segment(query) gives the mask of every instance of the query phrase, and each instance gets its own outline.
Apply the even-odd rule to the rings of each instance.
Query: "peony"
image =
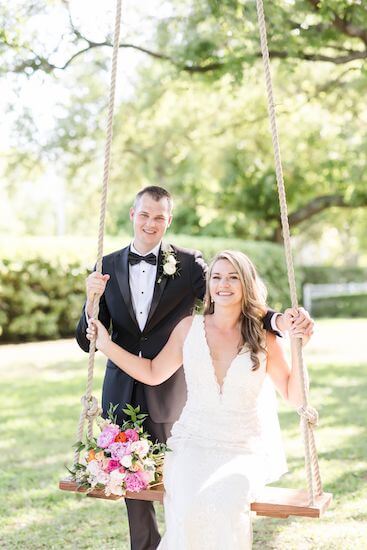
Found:
[[[139,440],[139,436],[137,431],[134,429],[127,429],[125,432],[126,436],[128,441],[132,442],[137,441]]]
[[[111,424],[107,426],[103,429],[103,430],[98,437],[97,441],[97,445],[103,449],[108,448],[110,444],[114,442],[115,438],[120,431],[119,427],[117,425]]]
[[[174,274],[176,271],[176,265],[168,262],[163,265],[163,269],[164,273],[170,276]]]
[[[148,484],[145,474],[145,472],[140,471],[133,473],[126,473],[125,482],[126,490],[133,492],[139,492],[147,488]]]
[[[131,451],[137,453],[139,457],[144,458],[147,454],[149,452],[150,444],[149,446],[149,441],[146,439],[142,439],[140,440],[132,443],[131,446]]]
[[[131,452],[131,443],[129,442],[124,443],[116,442],[117,443],[112,443],[109,447],[109,449],[111,453],[111,457],[112,459],[121,461],[122,459],[125,455],[129,455]]]
[[[110,473],[115,470],[120,468],[120,463],[118,460],[114,460],[110,459],[107,465],[106,472],[109,473]]]

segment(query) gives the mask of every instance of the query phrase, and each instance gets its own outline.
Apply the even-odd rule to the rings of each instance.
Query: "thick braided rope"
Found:
[[[283,238],[292,307],[298,307],[295,277],[292,256],[285,187],[284,182],[277,125],[276,120],[274,97],[270,68],[269,52],[267,42],[267,35],[264,12],[263,0],[256,0],[262,56],[264,69],[270,122],[275,161],[275,165],[280,207]],[[311,425],[306,416],[302,415],[301,420],[305,451],[305,461],[307,480],[311,504],[314,504],[314,478],[316,483],[316,494],[322,494],[322,488],[318,464],[317,454],[313,431]],[[304,364],[302,354],[302,340],[297,338],[292,344],[292,364],[296,363],[300,371],[301,385],[303,400],[303,408],[306,412],[308,408],[307,377],[306,367]]]
[[[116,5],[115,27],[114,34],[112,64],[110,84],[106,138],[104,158],[103,184],[101,197],[97,252],[96,271],[102,273],[103,242],[106,212],[107,194],[110,171],[111,150],[113,131],[113,118],[115,98],[117,66],[119,46],[121,19],[121,8],[122,0],[117,0]],[[77,440],[81,441],[83,437],[83,432],[85,419],[88,419],[88,438],[93,438],[93,420],[100,414],[100,410],[92,393],[95,351],[96,351],[95,341],[91,341],[89,350],[88,371],[86,390],[85,394],[82,398],[83,405],[79,420],[77,432]],[[96,295],[93,302],[93,318],[97,319],[99,311],[99,299]],[[79,452],[75,450],[74,459],[74,464],[79,463]]]

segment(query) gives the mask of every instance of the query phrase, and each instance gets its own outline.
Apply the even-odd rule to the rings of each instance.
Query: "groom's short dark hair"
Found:
[[[169,205],[170,211],[172,211],[173,205],[173,200],[171,194],[165,189],[161,187],[157,186],[147,186],[138,192],[135,198],[134,203],[134,209],[138,202],[143,195],[147,194],[151,197],[157,202],[164,198],[168,199],[167,200]]]

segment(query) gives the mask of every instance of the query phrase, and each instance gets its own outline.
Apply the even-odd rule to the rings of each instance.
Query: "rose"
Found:
[[[177,261],[175,257],[171,254],[167,256],[167,262],[171,264],[176,265]]]
[[[168,262],[163,265],[163,270],[166,275],[172,276],[176,271],[176,265]]]
[[[114,442],[119,442],[123,443],[127,441],[127,437],[125,432],[120,432],[115,438]]]

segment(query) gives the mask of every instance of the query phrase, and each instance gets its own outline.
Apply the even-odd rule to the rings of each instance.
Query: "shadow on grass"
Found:
[[[12,548],[55,548],[61,546],[75,548],[91,548],[91,542],[120,549],[129,547],[121,540],[122,527],[117,517],[121,512],[121,522],[127,522],[118,503],[88,505],[82,503],[85,498],[58,491],[58,480],[67,474],[64,465],[72,463],[75,431],[80,412],[80,397],[85,392],[86,374],[85,362],[81,360],[72,364],[62,361],[37,371],[38,377],[24,377],[7,381],[2,384],[2,398],[1,426],[10,443],[0,454],[0,468],[4,469],[5,474],[2,478],[2,493],[6,499],[1,507],[2,516],[11,524],[12,517],[18,513],[29,518],[30,525],[25,525],[11,535]],[[310,369],[313,380],[310,403],[321,412],[320,432],[315,438],[327,437],[323,450],[318,454],[325,470],[329,462],[331,469],[336,462],[347,464],[342,472],[338,471],[325,490],[334,493],[336,503],[346,504],[348,500],[360,498],[361,487],[365,485],[367,472],[364,466],[367,449],[365,433],[365,396],[367,392],[366,366],[343,367],[332,365]],[[268,518],[258,518],[255,523],[254,548],[263,549],[275,548],[274,542],[283,527],[302,520],[291,518],[284,520],[275,520]],[[281,424],[287,437],[299,437],[297,414],[292,409],[280,412]],[[285,477],[281,485],[295,487],[295,478],[303,467],[303,456],[289,456],[288,461],[290,470],[296,474]],[[41,515],[43,509],[50,519],[31,522],[33,513]],[[96,536],[87,540],[81,532],[83,529],[96,530]],[[94,394],[100,398],[101,374],[96,379]],[[365,520],[367,514],[361,511],[352,518]],[[75,373],[69,377],[51,378],[63,372]],[[99,523],[104,517],[106,524],[99,532]],[[127,526],[124,525],[124,542],[127,538]],[[346,433],[341,435],[345,427]]]

